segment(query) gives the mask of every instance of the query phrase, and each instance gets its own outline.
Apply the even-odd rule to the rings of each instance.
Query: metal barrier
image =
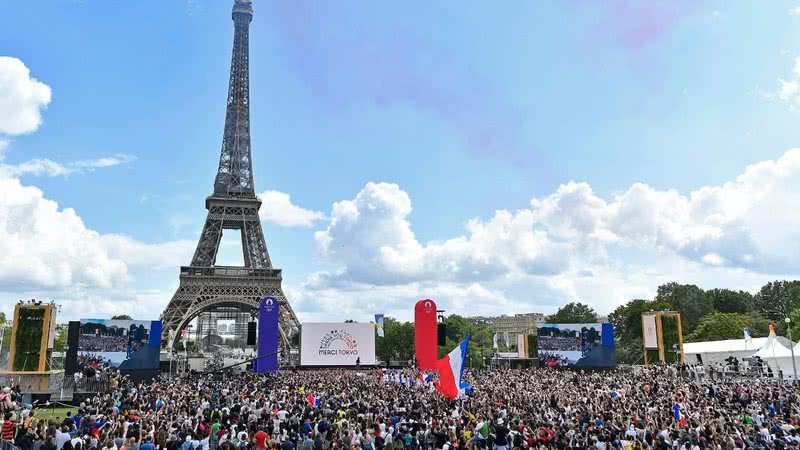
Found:
[[[21,394],[49,394],[51,401],[70,401],[75,394],[89,394],[107,392],[111,384],[108,379],[87,378],[83,377],[76,380],[74,376],[67,376],[62,372],[43,373],[27,372],[7,373],[0,374],[0,386],[18,386]]]
[[[95,393],[106,392],[110,386],[110,381],[102,377],[99,379],[82,377],[76,380],[73,376],[64,376],[63,383],[64,389],[76,393]]]

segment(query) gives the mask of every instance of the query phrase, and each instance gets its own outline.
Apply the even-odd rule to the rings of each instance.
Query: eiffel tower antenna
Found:
[[[246,312],[255,313],[258,309],[258,300],[265,295],[275,296],[280,302],[279,331],[284,358],[289,356],[290,339],[299,329],[299,323],[281,288],[281,270],[272,266],[258,213],[262,203],[255,194],[252,164],[249,97],[249,27],[253,14],[251,0],[235,0],[232,12],[234,27],[234,39],[224,127],[220,158],[212,195],[206,198],[205,204],[208,214],[190,266],[181,266],[178,289],[161,316],[165,338],[177,336],[199,314],[222,308],[234,307]],[[240,231],[244,267],[217,266],[216,261],[222,236],[224,230]],[[176,339],[167,343],[172,347]]]

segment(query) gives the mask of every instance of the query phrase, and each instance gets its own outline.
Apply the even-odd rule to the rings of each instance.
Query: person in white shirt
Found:
[[[61,450],[67,441],[71,440],[71,437],[66,426],[62,426],[61,429],[57,430],[55,436],[55,444],[57,450]]]
[[[630,424],[629,428],[628,429],[625,433],[625,437],[630,440],[635,440],[637,437],[637,433],[634,424]]]

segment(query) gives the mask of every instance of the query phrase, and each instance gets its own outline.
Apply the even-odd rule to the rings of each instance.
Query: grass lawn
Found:
[[[47,420],[52,420],[60,422],[65,418],[68,411],[73,414],[77,413],[78,408],[59,405],[52,405],[54,406],[41,407],[34,409],[34,417]]]

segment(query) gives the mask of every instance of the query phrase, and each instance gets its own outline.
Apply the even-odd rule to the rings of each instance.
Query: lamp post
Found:
[[[791,320],[789,317],[785,317],[785,323],[787,324],[787,328],[788,338],[790,342],[790,347],[793,369],[793,383],[796,383],[797,379],[797,371],[794,352],[794,343],[792,342],[791,327],[790,322],[791,324]]]

